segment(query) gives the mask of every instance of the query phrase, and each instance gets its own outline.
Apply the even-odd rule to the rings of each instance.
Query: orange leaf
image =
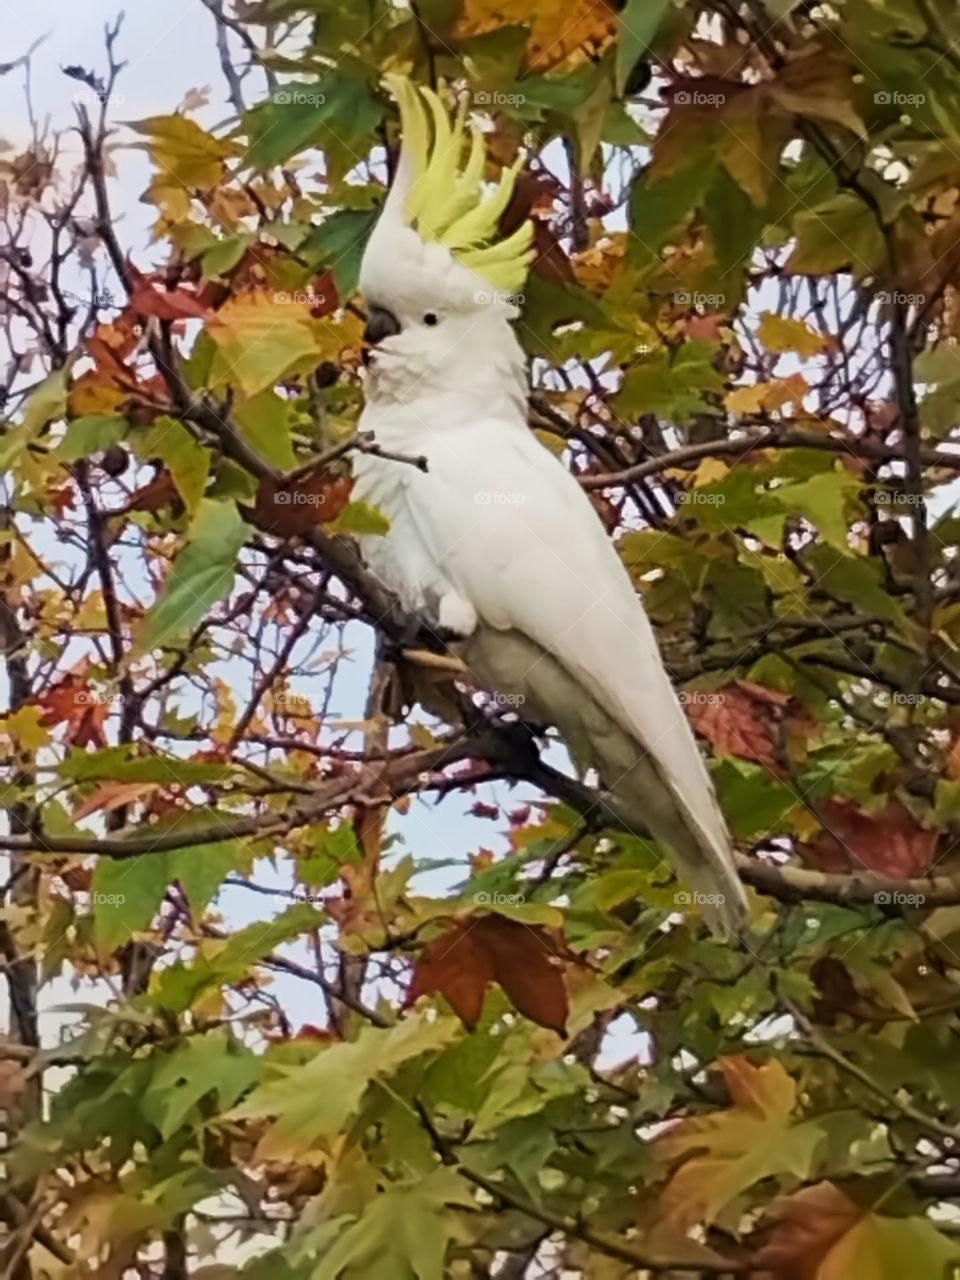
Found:
[[[562,943],[558,945],[545,929],[495,915],[470,916],[425,946],[415,966],[408,997],[408,1005],[422,995],[439,991],[469,1029],[474,1027],[481,1016],[486,989],[496,980],[519,1011],[533,1021],[564,1034],[569,1007],[563,974]]]
[[[681,694],[681,700],[694,729],[708,741],[717,753],[754,761],[763,765],[778,777],[784,771],[776,755],[780,745],[779,727],[784,721],[790,696],[747,681],[738,680],[711,694],[692,692]]]
[[[110,711],[110,701],[91,690],[84,677],[78,672],[71,672],[65,678],[36,698],[33,702],[44,711],[41,723],[47,726],[67,724],[66,743],[79,746],[93,745],[99,748],[107,745],[103,725]]]
[[[72,814],[73,820],[77,821],[99,810],[106,812],[122,807],[158,790],[161,784],[153,782],[114,782],[103,785],[84,800]]]
[[[149,277],[140,276],[137,280],[130,298],[130,308],[139,314],[170,321],[191,318],[206,318],[209,309],[198,298],[194,292],[179,286],[172,290],[155,288]]]
[[[576,65],[590,59],[597,59],[612,42],[616,32],[616,8],[606,0],[507,0],[467,0],[455,30],[456,36],[467,37],[486,34],[509,26],[527,26],[530,30],[526,54],[526,69],[544,72],[561,64]]]

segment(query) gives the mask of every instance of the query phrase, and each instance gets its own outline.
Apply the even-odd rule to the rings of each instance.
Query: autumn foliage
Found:
[[[953,511],[960,458],[960,18],[947,0],[840,0],[836,3],[468,0],[203,0],[196,21],[219,55],[223,82],[145,120],[123,118],[123,27],[109,29],[101,66],[63,68],[79,89],[69,164],[52,126],[0,152],[0,387],[0,646],[3,656],[0,972],[8,993],[0,1050],[0,1277],[384,1280],[747,1274],[766,1280],[955,1280],[960,1274],[960,866],[960,523]],[[396,157],[397,113],[380,77],[397,69],[468,103],[489,131],[490,179],[527,149],[503,233],[532,217],[536,251],[516,330],[530,359],[530,429],[583,484],[646,605],[734,837],[753,917],[744,938],[721,943],[644,831],[626,828],[548,734],[465,680],[456,656],[366,570],[354,535],[386,532],[384,513],[353,498],[353,459],[379,445],[355,430],[363,394],[363,306],[357,269]],[[120,217],[131,146],[148,158],[153,240],[129,243]]]

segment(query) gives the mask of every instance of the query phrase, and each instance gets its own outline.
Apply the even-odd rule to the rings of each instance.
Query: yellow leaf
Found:
[[[780,1063],[774,1060],[758,1067],[739,1054],[718,1061],[734,1106],[685,1119],[666,1132],[655,1144],[661,1161],[673,1167],[679,1160],[661,1197],[660,1214],[665,1222],[684,1229],[713,1220],[748,1188],[768,1177],[788,1173],[802,1180],[808,1177],[815,1154],[825,1134],[817,1122],[793,1122],[792,1113],[796,1103],[796,1084]]]
[[[699,488],[717,482],[725,476],[729,469],[729,465],[720,458],[705,458],[699,464],[694,474],[693,481],[693,488]]]
[[[726,407],[732,412],[740,414],[750,414],[776,411],[791,403],[799,404],[809,389],[809,385],[801,374],[793,374],[788,377],[735,388],[726,395],[725,400]]]
[[[32,705],[23,707],[0,720],[0,731],[10,737],[17,746],[31,752],[49,744],[52,739],[51,728],[41,724],[46,712],[41,708]]]
[[[218,347],[218,356],[212,368],[212,381],[216,384],[232,383],[250,397],[274,385],[284,374],[291,374],[295,366],[316,364],[326,358],[335,358],[348,343],[347,332],[339,326],[312,316],[308,301],[295,301],[288,292],[266,291],[241,293],[230,299],[208,322],[207,331]]]
[[[795,352],[804,357],[810,357],[823,351],[828,344],[827,338],[811,329],[804,321],[795,318],[785,317],[766,311],[762,316],[758,331],[758,335],[765,346],[772,352]]]
[[[470,0],[466,0],[455,33],[461,37],[482,35],[508,27],[524,26],[530,29],[526,53],[526,69],[544,72],[561,64],[576,65],[589,59],[594,61],[613,41],[617,31],[616,9],[606,0]]]

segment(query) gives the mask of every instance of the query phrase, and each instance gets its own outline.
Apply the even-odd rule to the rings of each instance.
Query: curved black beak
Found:
[[[392,312],[385,308],[370,306],[368,310],[367,322],[364,330],[363,337],[364,342],[370,345],[376,345],[385,338],[400,333],[401,327],[399,322]]]

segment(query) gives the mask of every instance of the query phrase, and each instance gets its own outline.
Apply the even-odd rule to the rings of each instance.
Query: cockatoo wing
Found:
[[[745,902],[732,862],[729,837],[697,744],[665,671],[652,628],[630,580],[584,492],[568,471],[537,442],[524,425],[489,420],[430,432],[427,473],[409,471],[387,508],[398,561],[429,563],[438,593],[449,588],[471,605],[483,627],[522,634],[551,655],[633,740],[674,799],[689,841],[686,850],[675,849],[686,868],[698,856],[717,873],[712,879],[736,899],[721,913],[730,924],[742,918]],[[380,462],[386,468],[404,465]]]

